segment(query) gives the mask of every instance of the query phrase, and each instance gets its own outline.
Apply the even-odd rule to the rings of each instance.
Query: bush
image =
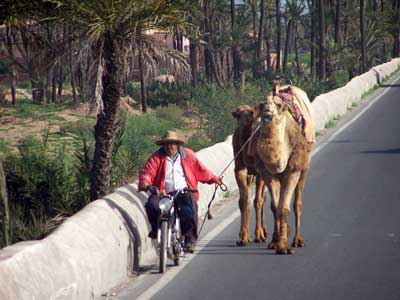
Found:
[[[18,82],[17,87],[23,89],[27,89],[27,90],[31,89],[31,83],[28,81],[21,81],[23,82]]]
[[[140,90],[140,83],[138,82],[132,82],[134,81],[127,83],[126,91],[128,95],[132,98],[137,101],[140,99],[141,99]]]
[[[161,137],[167,130],[175,129],[180,127],[182,123],[180,116],[179,109],[175,106],[160,108],[153,112],[138,116],[129,116],[127,122],[122,144],[122,150],[124,153],[126,161],[127,160],[133,164],[133,175],[137,175],[140,169],[151,153],[159,147],[155,145],[155,141]],[[157,116],[157,115],[162,116],[162,118]]]
[[[232,134],[236,125],[235,121],[231,113],[241,104],[245,104],[254,105],[261,102],[266,91],[253,83],[245,84],[244,90],[239,93],[232,87],[221,89],[214,86],[210,86],[199,88],[195,91],[194,96],[190,104],[196,108],[196,116],[199,120],[205,132],[211,143],[217,143],[225,140],[227,136]]]
[[[65,147],[61,147],[56,150],[50,148],[45,135],[42,141],[32,138],[25,139],[19,148],[19,156],[11,155],[6,158],[5,167],[10,206],[11,218],[11,238],[13,242],[21,240],[42,238],[52,229],[53,229],[58,221],[62,220],[62,216],[67,216],[71,215],[83,206],[79,198],[74,197],[75,189],[74,165],[70,156],[65,152]]]
[[[181,108],[174,104],[170,104],[167,106],[157,107],[155,110],[155,114],[157,118],[163,119],[169,122],[176,123],[174,124],[179,124],[182,120],[183,113],[181,109]]]
[[[9,72],[9,65],[3,61],[0,61],[0,74],[8,74]]]
[[[191,95],[191,85],[180,85],[168,83],[161,83],[154,80],[148,87],[148,103],[150,107],[165,106],[175,104],[181,107],[185,106],[189,102]]]
[[[191,149],[196,152],[202,149],[212,146],[212,142],[201,134],[200,133],[196,133],[190,137],[188,141],[185,145]]]

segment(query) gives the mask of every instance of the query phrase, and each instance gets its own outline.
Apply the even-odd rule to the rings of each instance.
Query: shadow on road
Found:
[[[400,87],[400,84],[380,84],[380,87],[396,87],[396,88]]]
[[[374,150],[362,151],[359,153],[366,154],[400,154],[400,148],[392,148],[394,149],[378,150]]]

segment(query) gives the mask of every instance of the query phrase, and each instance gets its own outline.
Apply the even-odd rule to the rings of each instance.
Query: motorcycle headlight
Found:
[[[159,207],[162,213],[167,213],[170,209],[172,205],[172,200],[170,198],[166,197],[164,198],[162,198],[159,203]]]

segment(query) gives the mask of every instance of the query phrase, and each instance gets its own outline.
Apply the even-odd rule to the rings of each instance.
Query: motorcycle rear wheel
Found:
[[[159,271],[160,273],[164,273],[166,271],[167,251],[168,228],[168,222],[166,221],[162,221],[160,226],[161,230],[160,245],[159,266]]]

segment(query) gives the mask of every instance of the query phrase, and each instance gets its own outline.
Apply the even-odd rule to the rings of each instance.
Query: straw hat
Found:
[[[184,141],[178,137],[178,135],[173,131],[167,131],[162,138],[162,139],[155,141],[156,145],[162,145],[169,142],[175,142],[179,144],[184,144]]]

